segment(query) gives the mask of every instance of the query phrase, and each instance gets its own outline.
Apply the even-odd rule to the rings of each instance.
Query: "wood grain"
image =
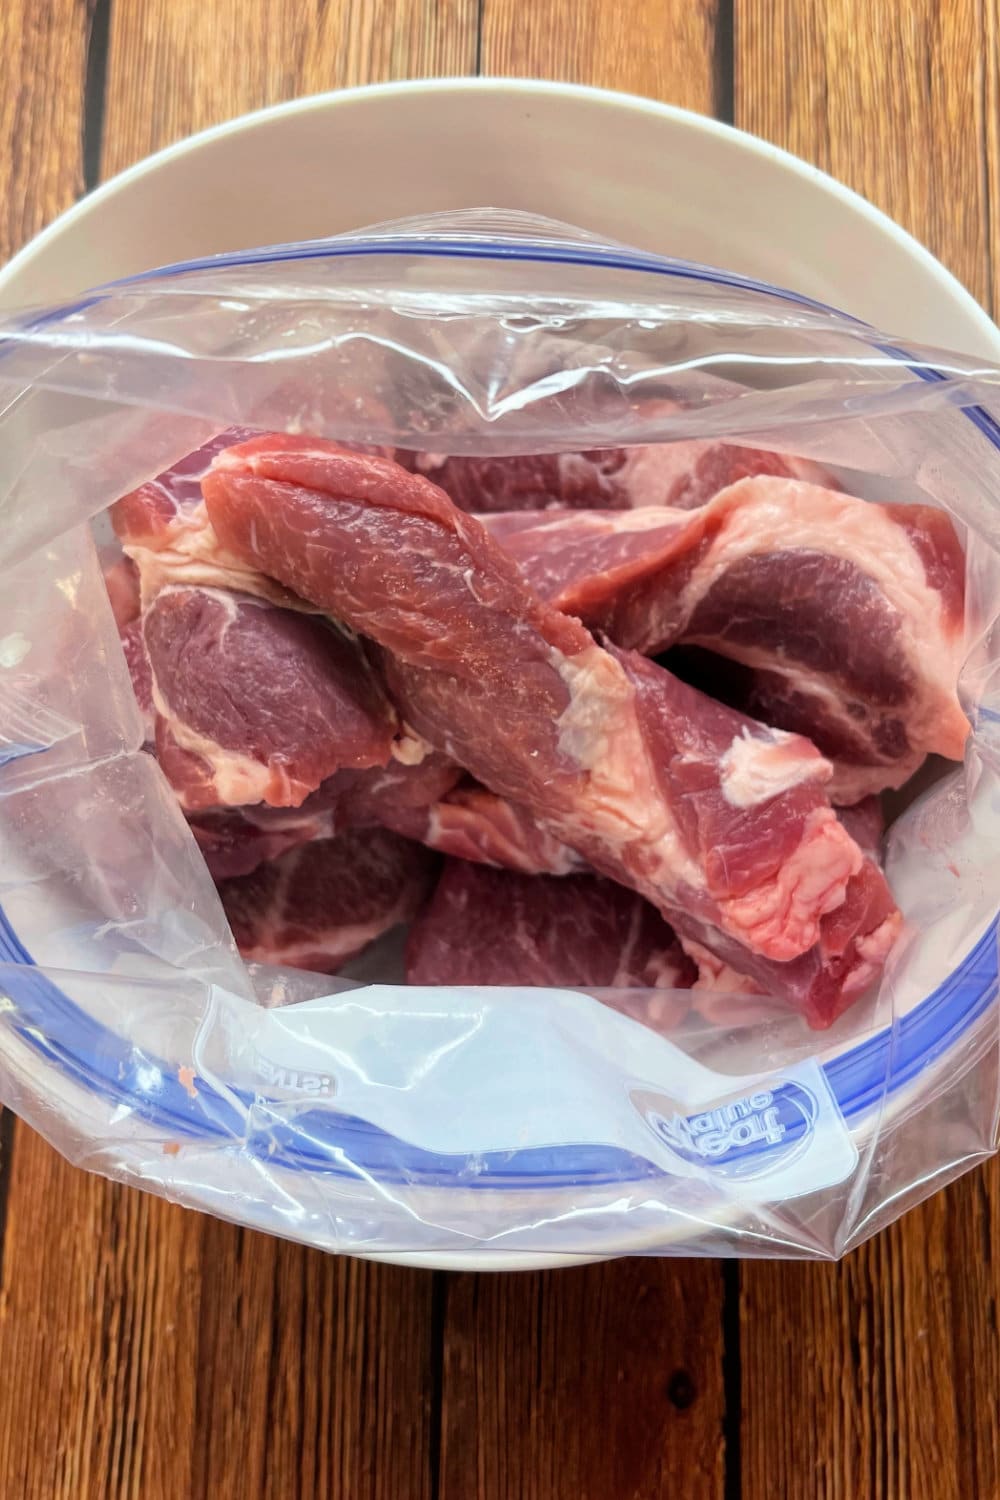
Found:
[[[115,0],[112,17],[103,161],[106,176],[178,138],[258,107],[325,90],[393,79],[462,73],[475,71],[478,0],[302,0],[247,4],[245,0],[217,0],[205,5],[165,0]]]
[[[446,1305],[441,1444],[440,1500],[702,1500],[722,1500],[725,1478],[722,1436],[723,1387],[719,1266],[710,1262],[631,1260],[605,1266],[505,1277],[451,1277]]]
[[[872,6],[861,0],[735,0],[735,123],[807,158],[867,197],[928,245],[987,307],[995,295],[996,179],[996,0],[917,0]]]
[[[84,1174],[64,1162],[22,1125],[13,1152],[0,1306],[0,1366],[9,1373],[0,1410],[0,1494],[21,1500],[245,1500],[311,1500],[326,1495],[361,1500],[427,1500],[431,1493],[432,1277],[331,1257],[234,1228]]]
[[[898,1500],[1000,1495],[1000,1344],[996,1322],[1000,1287],[1000,1172],[994,1160],[914,1212],[838,1266],[748,1264],[742,1268],[742,1500],[781,1495],[791,1500]],[[861,192],[925,242],[989,308],[996,305],[996,11],[973,0],[916,0],[905,6],[870,7],[861,0],[735,0],[735,122],[803,155]]]
[[[482,0],[481,70],[484,74],[555,79],[637,93],[710,114],[715,107],[715,25],[718,8],[715,0],[622,0],[572,4],[562,0],[531,0],[530,9],[520,0]]]
[[[1000,1200],[996,1173],[979,1170],[960,1180],[837,1266],[757,1265],[742,1267],[743,1500],[781,1495],[786,1500],[907,1500],[911,1497],[951,1500],[1000,1495],[1000,1439],[997,1419],[1000,1366],[997,1310],[1000,1299]]]
[[[81,139],[90,7],[82,0],[47,0],[41,3],[0,3],[0,63],[4,85],[0,89],[0,259],[6,259],[54,216],[70,205],[83,189]]]

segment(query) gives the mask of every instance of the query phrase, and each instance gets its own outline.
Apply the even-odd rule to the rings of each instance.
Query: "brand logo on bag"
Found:
[[[285,1091],[314,1097],[331,1097],[335,1092],[335,1084],[330,1075],[286,1066],[269,1059],[259,1052],[254,1053],[254,1063],[257,1073],[269,1089],[280,1092]]]
[[[728,1098],[699,1113],[685,1114],[667,1099],[644,1093],[633,1098],[651,1128],[678,1158],[689,1165],[709,1167],[721,1175],[741,1178],[769,1174],[806,1150],[815,1132],[819,1106],[815,1095],[799,1082],[783,1081],[770,1088]]]

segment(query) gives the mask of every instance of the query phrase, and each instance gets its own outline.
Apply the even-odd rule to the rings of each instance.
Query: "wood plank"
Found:
[[[367,1500],[423,1500],[430,1495],[431,1276],[330,1257],[190,1213],[74,1170],[22,1124],[13,1155],[0,1309],[0,1366],[11,1373],[0,1409],[0,1493],[26,1500],[204,1500],[233,1495],[245,1500],[308,1500],[327,1494]]]
[[[718,7],[715,0],[690,0],[665,6],[661,0],[621,0],[617,3],[566,4],[564,0],[532,0],[529,25],[522,0],[482,0],[481,70],[484,74],[544,78],[633,92],[710,114],[715,106],[716,82],[715,36]]]
[[[5,0],[0,7],[0,52],[6,81],[0,92],[0,261],[7,259],[48,221],[71,204],[84,188],[81,140],[85,86],[89,7],[80,0]]]
[[[917,1495],[949,1500],[1000,1495],[1000,1440],[997,1417],[1000,1365],[997,1313],[1000,1294],[1000,1177],[994,1165],[971,1173],[836,1266],[749,1265],[742,1268],[743,1500],[781,1495],[786,1500],[894,1500]]]
[[[988,308],[995,293],[989,227],[995,201],[984,155],[985,136],[996,131],[995,108],[989,108],[989,78],[996,65],[995,47],[988,49],[980,0],[907,0],[906,4],[870,7],[861,0],[735,0],[735,123],[805,157],[867,197],[925,243]]]
[[[657,1500],[661,1496],[714,1500],[724,1493],[722,1326],[723,1280],[717,1264],[649,1259],[540,1274],[450,1278],[444,1321],[440,1500]],[[483,0],[482,73],[553,78],[640,93],[711,112],[719,87],[713,41],[716,6],[706,2],[666,6],[647,0],[574,6],[555,0],[533,0],[528,17],[517,0]]]
[[[42,5],[28,0],[9,0],[0,7],[0,52],[7,82],[0,92],[0,262],[5,261],[53,217],[72,204],[85,185],[82,150],[89,27],[88,7],[79,0],[48,0]],[[0,1265],[2,1269],[13,1167],[14,1117],[5,1112],[0,1120]],[[0,1494],[30,1493],[14,1476],[25,1476],[28,1462],[22,1457],[15,1472],[8,1461],[16,1429],[0,1415]],[[19,1388],[30,1391],[30,1370],[41,1351],[32,1347]],[[0,1268],[0,1337],[8,1309]]]
[[[711,1500],[724,1494],[724,1453],[720,1439],[724,1397],[721,1355],[720,1268],[716,1263],[635,1259],[604,1266],[532,1274],[450,1277],[445,1315],[440,1500],[600,1500]]]
[[[114,174],[141,157],[188,134],[268,104],[329,89],[394,79],[464,73],[476,70],[477,0],[348,0],[317,0],[247,5],[244,0],[214,0],[210,6],[166,0],[115,0],[112,16],[103,163],[104,176]]]
[[[744,1500],[781,1495],[790,1500],[894,1500],[924,1494],[939,1500],[1000,1494],[997,1406],[1000,1378],[997,1306],[1000,1295],[1000,1171],[995,1161],[955,1184],[837,1266],[749,1264],[741,1268],[742,1472]],[[917,0],[904,7],[871,8],[858,0],[735,0],[735,122],[797,152],[862,192],[925,242],[989,308],[995,305],[996,237],[995,5],[983,8],[973,0]]]

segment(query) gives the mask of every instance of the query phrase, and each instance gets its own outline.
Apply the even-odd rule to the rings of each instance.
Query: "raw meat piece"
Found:
[[[703,504],[724,487],[747,475],[767,474],[804,479],[836,487],[832,476],[815,464],[785,455],[728,443],[696,440],[570,453],[524,455],[488,458],[452,457],[436,454],[399,454],[400,461],[440,486],[460,509],[475,513],[542,510],[555,507],[619,510],[648,506],[670,506],[690,510]]]
[[[229,809],[212,809],[192,814],[188,820],[211,875],[217,881],[250,874],[266,861],[273,860],[299,845],[332,836],[335,831],[334,821],[330,814],[317,813],[306,815],[303,808],[285,811],[274,809],[248,807]]]
[[[281,435],[261,438],[221,453],[203,484],[209,514],[224,546],[385,647],[391,690],[416,731],[498,794],[522,805],[599,870],[645,894],[677,929],[784,996],[819,1024],[876,971],[899,926],[884,880],[837,822],[822,789],[831,769],[806,740],[767,729],[711,701],[636,654],[602,650],[578,622],[548,606],[526,587],[515,567],[478,521],[457,511],[434,486],[387,461],[348,454],[331,444]]]
[[[386,825],[391,817],[423,812],[449,792],[461,778],[462,770],[446,757],[431,751],[418,761],[410,763],[393,760],[384,766],[363,770],[341,770],[326,780],[303,804],[303,813],[327,812],[334,816],[338,827]]]
[[[248,960],[334,973],[390,928],[411,919],[424,897],[434,873],[435,860],[426,850],[386,830],[353,830],[333,838],[307,843],[263,864],[246,876],[220,881],[219,892],[241,954]]]
[[[170,785],[181,808],[186,812],[195,812],[216,807],[220,802],[222,792],[211,760],[180,745],[171,731],[168,722],[161,715],[155,715],[153,749],[160,768]],[[240,789],[234,780],[232,784],[236,796],[240,796]]]
[[[685,956],[669,926],[649,903],[617,883],[594,875],[574,874],[561,879],[529,876],[456,860],[448,860],[431,900],[412,926],[407,945],[407,981],[423,985],[517,985],[596,988],[689,988],[695,968]]]
[[[454,788],[442,799],[426,807],[400,808],[390,804],[382,810],[379,822],[454,858],[530,874],[563,875],[582,869],[585,863],[580,856],[538,823],[527,810],[473,783]]]
[[[680,641],[729,657],[745,669],[711,686],[741,711],[808,737],[836,764],[830,795],[845,804],[905,781],[929,752],[960,759],[969,727],[955,693],[964,635],[964,555],[948,516],[930,507],[873,504],[802,482],[761,477],[734,484],[694,514],[656,508],[618,517],[595,511],[490,517],[489,525],[539,593],[620,644],[652,655]]]
[[[172,583],[234,589],[309,612],[309,608],[271,580],[224,551],[213,531],[201,496],[200,483],[215,456],[224,448],[254,435],[252,429],[232,428],[218,434],[210,442],[179,460],[175,465],[118,500],[111,507],[108,514],[128,560],[137,571],[143,603],[147,604],[165,585]]]
[[[324,779],[340,768],[384,764],[390,757],[397,728],[396,718],[360,646],[324,621],[276,607],[260,599],[227,591],[166,585],[148,604],[143,619],[143,632],[153,676],[153,699],[163,726],[156,736],[161,763],[187,808],[265,802],[277,806],[298,806]],[[170,755],[166,736],[188,756]]]
[[[138,569],[129,557],[125,557],[104,568],[104,581],[109,597],[116,624],[121,632],[138,617],[140,610],[140,595]]]
[[[161,765],[186,810],[265,801],[279,806],[296,805],[338,768],[384,764],[392,751],[398,723],[360,645],[300,610],[309,610],[278,585],[223,552],[211,528],[200,493],[200,479],[217,451],[247,434],[233,428],[118,502],[112,509],[113,522],[139,576],[143,606],[143,633],[152,673],[152,697],[157,709],[156,744]],[[274,601],[296,604],[297,611],[276,607]]]
[[[881,799],[874,794],[851,806],[838,809],[838,818],[865,855],[881,865],[882,861],[882,846],[886,821]]]
[[[563,510],[507,512],[483,517],[483,524],[516,562],[532,588],[548,601],[586,621],[595,617],[602,626],[617,625],[620,619],[649,655],[673,641],[674,618],[662,623],[667,614],[671,573],[692,557],[703,543],[706,529],[705,508],[696,513],[663,507],[646,507],[636,511],[612,514],[596,510]],[[653,596],[654,619],[640,636],[638,605],[630,612],[632,595],[637,588]],[[664,637],[658,648],[654,631]]]
[[[452,788],[461,775],[459,768],[432,752],[419,763],[407,765],[392,760],[387,766],[335,772],[296,809],[282,809],[261,805],[238,808],[215,808],[191,815],[189,821],[213,878],[220,879],[251,873],[258,865],[306,842],[331,838],[350,827],[392,826],[397,815],[404,830],[407,819],[417,823],[426,818],[427,808]]]
[[[768,993],[793,995],[812,1026],[825,1026],[865,990],[879,972],[900,929],[902,921],[880,869],[864,857],[827,805],[816,805],[816,780],[803,778],[802,739],[744,721],[727,746],[729,711],[678,682],[674,694],[664,694],[658,667],[647,659],[612,649],[636,689],[637,705],[661,782],[666,780],[682,837],[701,850],[710,889],[729,892],[721,931],[711,917],[699,930],[700,909],[689,896],[684,912],[672,919],[685,945],[691,938]],[[843,883],[836,875],[845,845],[853,851],[850,877]],[[819,912],[818,921],[807,921],[816,941],[802,942],[802,916]],[[745,888],[750,893],[743,903],[736,893]],[[786,959],[778,967],[768,961],[776,956]]]
[[[134,694],[143,720],[145,741],[147,746],[152,744],[155,736],[155,722],[156,716],[153,701],[151,668],[143,639],[141,621],[137,616],[119,629],[119,636],[129,673]]]
[[[629,486],[632,506],[653,504],[688,510],[704,505],[723,489],[743,478],[766,475],[797,479],[839,491],[840,486],[834,477],[820,465],[793,456],[730,443],[692,440],[646,449],[647,458],[633,461]]]
[[[819,941],[810,951],[781,966],[785,993],[797,996],[802,1014],[813,1028],[825,1028],[854,1003],[878,977],[902,928],[902,919],[879,867],[867,858],[848,886],[846,901],[822,920]],[[699,965],[699,978],[694,990],[781,996],[783,987],[774,980],[775,967],[741,951],[727,935],[704,928],[701,944],[692,940],[694,923],[687,923],[682,944]],[[720,1020],[720,1013],[695,1000],[696,1007],[713,1020]],[[752,1011],[740,1007],[741,1019],[764,1014],[755,1001]],[[714,961],[705,963],[710,954]]]
[[[330,836],[347,827],[383,826],[445,854],[531,873],[564,874],[583,867],[583,859],[539,825],[528,813],[474,783],[455,787],[462,772],[442,756],[429,756],[421,766],[404,766],[395,761],[385,768],[338,772],[321,785],[297,810],[258,807],[212,811],[190,820],[211,872],[215,877],[247,873],[263,861],[299,843]]]
[[[152,699],[152,676],[142,636],[138,573],[130,559],[124,558],[104,568],[104,578],[136,701],[142,717],[145,745],[152,746],[155,730],[155,711]]]

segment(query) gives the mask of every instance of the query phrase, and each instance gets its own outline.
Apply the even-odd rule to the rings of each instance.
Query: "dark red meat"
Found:
[[[459,779],[462,772],[443,757],[430,754],[417,764],[405,765],[395,760],[383,767],[338,771],[322,783],[298,808],[280,808],[258,805],[235,808],[212,808],[191,814],[189,821],[212,876],[219,879],[250,873],[262,863],[306,842],[331,838],[349,828],[394,827],[398,819],[400,831],[407,832],[407,823],[418,825],[427,818],[428,811]]]
[[[241,954],[251,961],[334,973],[392,927],[411,919],[425,895],[435,870],[435,858],[422,848],[385,830],[352,830],[335,837],[305,844],[259,866],[252,874],[219,882],[219,893]]]
[[[176,745],[210,767],[210,777],[195,773],[194,783],[168,758],[162,764],[188,807],[266,802],[276,806],[296,806],[338,768],[384,764],[389,758],[397,728],[395,716],[360,646],[319,618],[278,608],[266,601],[228,591],[169,586],[159,592],[145,611],[143,628],[163,730]],[[162,757],[163,734],[157,737]]]
[[[155,712],[152,695],[152,677],[149,660],[144,644],[141,619],[137,616],[120,628],[119,635],[134,694],[143,719],[147,744],[152,744],[155,732]]]
[[[341,770],[326,780],[303,804],[302,812],[326,812],[334,815],[338,827],[384,825],[392,817],[413,812],[423,812],[449,792],[461,778],[461,770],[444,756],[431,751],[412,764],[393,759],[384,766],[361,770]]]
[[[211,874],[216,881],[249,874],[263,864],[302,844],[333,836],[338,828],[332,815],[320,812],[307,813],[304,807],[286,810],[262,807],[216,808],[190,814],[188,821]]]
[[[140,585],[142,633],[151,677],[148,688],[158,716],[155,734],[158,758],[186,810],[264,803],[294,807],[336,770],[386,764],[399,726],[362,646],[291,598],[282,587],[224,552],[212,529],[201,496],[200,481],[215,456],[247,431],[231,429],[121,500],[112,509],[112,519]],[[138,651],[138,642],[126,638],[126,652]]]
[[[696,972],[669,926],[652,906],[619,884],[593,875],[577,874],[560,879],[520,874],[449,859],[431,900],[412,927],[407,946],[407,978],[410,983],[429,985],[517,985],[596,988],[688,988]]]

